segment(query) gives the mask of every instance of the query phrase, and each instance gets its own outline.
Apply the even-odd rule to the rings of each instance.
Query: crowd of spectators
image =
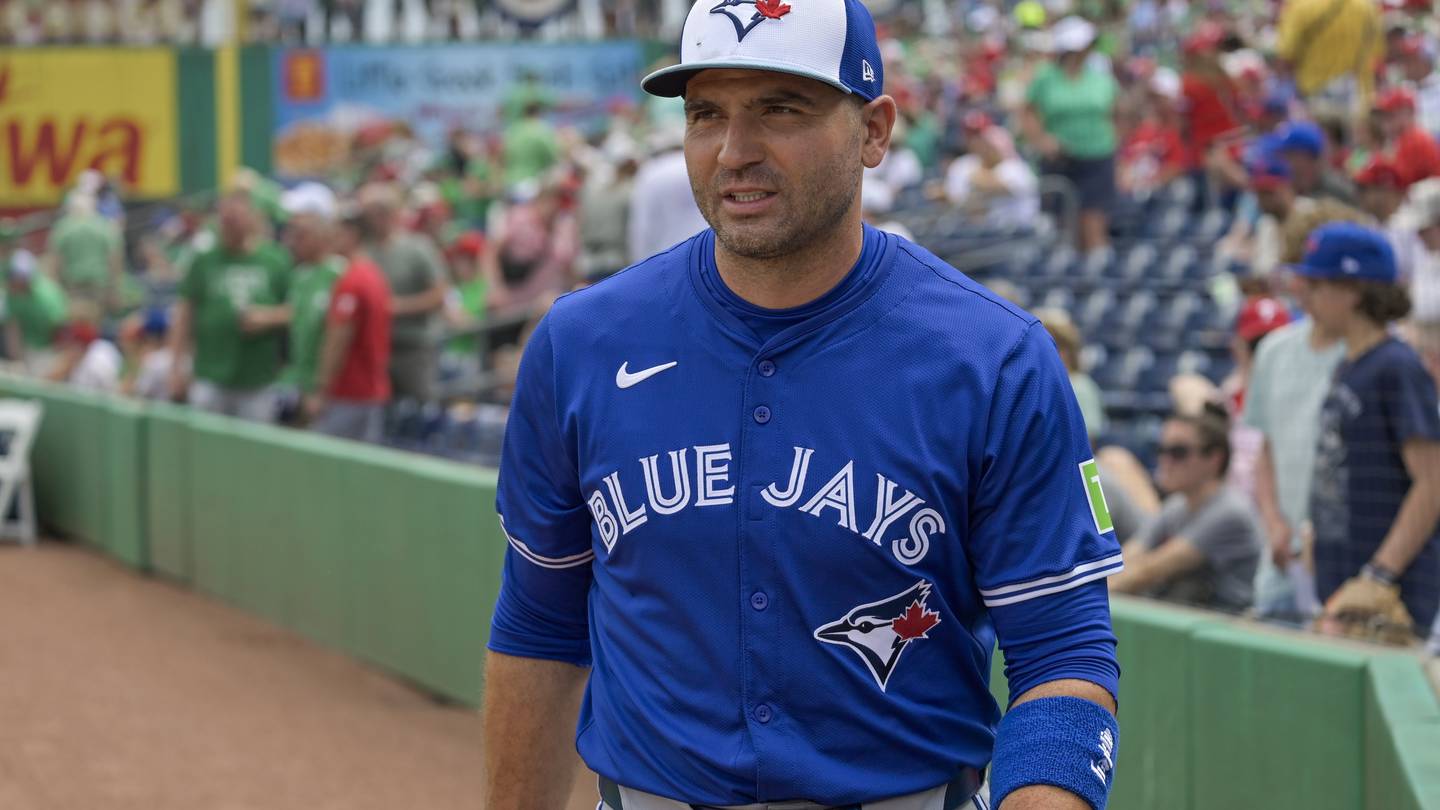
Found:
[[[1136,213],[1180,186],[1192,217],[1220,214],[1210,297],[1234,319],[1230,373],[1216,380],[1182,373],[1173,380],[1151,471],[1135,448],[1107,441],[1106,391],[1086,374],[1087,346],[1070,311],[1038,312],[1060,347],[1092,434],[1127,567],[1112,588],[1301,624],[1398,593],[1412,625],[1360,628],[1371,637],[1424,636],[1440,605],[1440,414],[1435,381],[1440,372],[1440,84],[1429,4],[1377,5],[1366,0],[1286,0],[1276,12],[1174,2],[953,4],[943,33],[929,14],[886,24],[887,85],[901,109],[894,149],[865,179],[865,221],[903,233],[942,221],[946,237],[1003,250],[1048,233],[1069,240],[1087,268],[1116,263],[1115,236]],[[406,406],[503,413],[526,334],[558,294],[597,281],[702,229],[683,158],[683,114],[672,105],[616,106],[603,132],[556,129],[539,94],[507,107],[494,132],[455,131],[442,147],[423,144],[404,128],[379,123],[356,133],[356,160],[344,175],[282,184],[242,170],[211,205],[180,202],[157,227],[134,228],[105,178],[83,175],[43,244],[0,233],[0,264],[6,268],[5,340],[9,358],[48,378],[377,442]],[[1333,620],[1323,629],[1355,633],[1355,625]],[[1073,223],[1052,197],[1073,201]]]
[[[513,38],[533,31],[560,38],[654,37],[674,26],[687,9],[682,4],[667,4],[668,0],[581,0],[576,10],[556,17],[539,26],[526,26],[491,0],[0,0],[0,45],[219,45],[237,38],[243,42],[312,45],[326,43],[414,43]]]

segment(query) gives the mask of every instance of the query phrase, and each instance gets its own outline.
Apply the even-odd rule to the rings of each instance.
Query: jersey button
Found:
[[[750,602],[753,608],[757,611],[764,611],[768,606],[768,596],[764,592],[758,591],[751,595]]]
[[[756,422],[763,425],[769,422],[772,416],[771,411],[767,406],[762,405],[755,408],[753,412],[753,417]]]
[[[766,377],[772,377],[776,372],[777,368],[774,362],[768,360],[762,360],[758,365],[758,370],[761,376]]]
[[[773,719],[773,711],[768,705],[763,703],[756,706],[753,712],[754,719],[762,724],[767,724]]]

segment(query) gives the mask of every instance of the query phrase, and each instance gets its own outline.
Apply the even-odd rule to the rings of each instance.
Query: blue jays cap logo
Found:
[[[926,603],[932,585],[927,581],[921,580],[907,590],[883,600],[858,606],[847,613],[843,618],[814,630],[814,637],[821,642],[844,646],[857,653],[883,692],[904,650],[915,641],[928,638],[928,632],[940,623],[940,613],[927,609]]]
[[[742,41],[755,26],[767,19],[777,20],[791,12],[791,6],[779,0],[724,0],[710,10],[710,14],[723,14],[730,18],[735,28],[738,41]],[[746,23],[730,9],[738,9],[743,6],[752,6],[755,12]]]

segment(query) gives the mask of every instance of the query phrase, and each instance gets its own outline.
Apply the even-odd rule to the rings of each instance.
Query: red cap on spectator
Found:
[[[459,236],[455,241],[452,247],[455,253],[473,258],[477,258],[485,252],[486,240],[484,235],[477,231],[467,231]]]
[[[1197,55],[1211,53],[1218,49],[1225,38],[1225,31],[1220,25],[1213,22],[1206,21],[1199,24],[1183,42],[1183,51],[1188,55]]]
[[[1354,181],[1358,186],[1388,186],[1399,189],[1404,185],[1397,167],[1390,161],[1382,157],[1376,157],[1354,175]]]
[[[73,343],[86,346],[99,338],[98,328],[92,323],[76,320],[65,325],[58,330],[57,337],[57,342],[64,344]]]
[[[1288,311],[1282,303],[1272,297],[1259,297],[1247,301],[1241,310],[1237,319],[1236,330],[1237,336],[1246,341],[1253,341],[1289,323],[1291,319]]]
[[[1375,110],[1386,113],[1404,110],[1415,111],[1415,99],[1413,93],[1406,88],[1395,87],[1382,92],[1377,99],[1374,106]]]
[[[993,121],[987,113],[975,110],[966,114],[963,118],[962,124],[964,129],[969,132],[980,132],[989,128],[993,125]]]

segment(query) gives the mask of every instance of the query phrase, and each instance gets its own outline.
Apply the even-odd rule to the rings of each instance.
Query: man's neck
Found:
[[[1317,352],[1327,350],[1343,339],[1343,335],[1323,328],[1311,318],[1311,330],[1308,340],[1310,347]]]
[[[1223,481],[1218,479],[1203,483],[1194,488],[1183,493],[1186,503],[1187,509],[1192,512],[1201,507],[1217,494],[1223,485]]]
[[[1382,342],[1386,337],[1388,333],[1384,327],[1363,318],[1357,318],[1346,331],[1344,337],[1346,344],[1346,356],[1347,360],[1353,360],[1361,356]]]
[[[715,250],[716,267],[722,280],[731,291],[747,302],[766,309],[785,309],[802,306],[823,296],[837,285],[853,267],[862,253],[864,236],[857,211],[854,217],[847,217],[844,225],[833,235],[816,240],[809,250],[772,259],[753,259],[730,253],[717,240]]]

